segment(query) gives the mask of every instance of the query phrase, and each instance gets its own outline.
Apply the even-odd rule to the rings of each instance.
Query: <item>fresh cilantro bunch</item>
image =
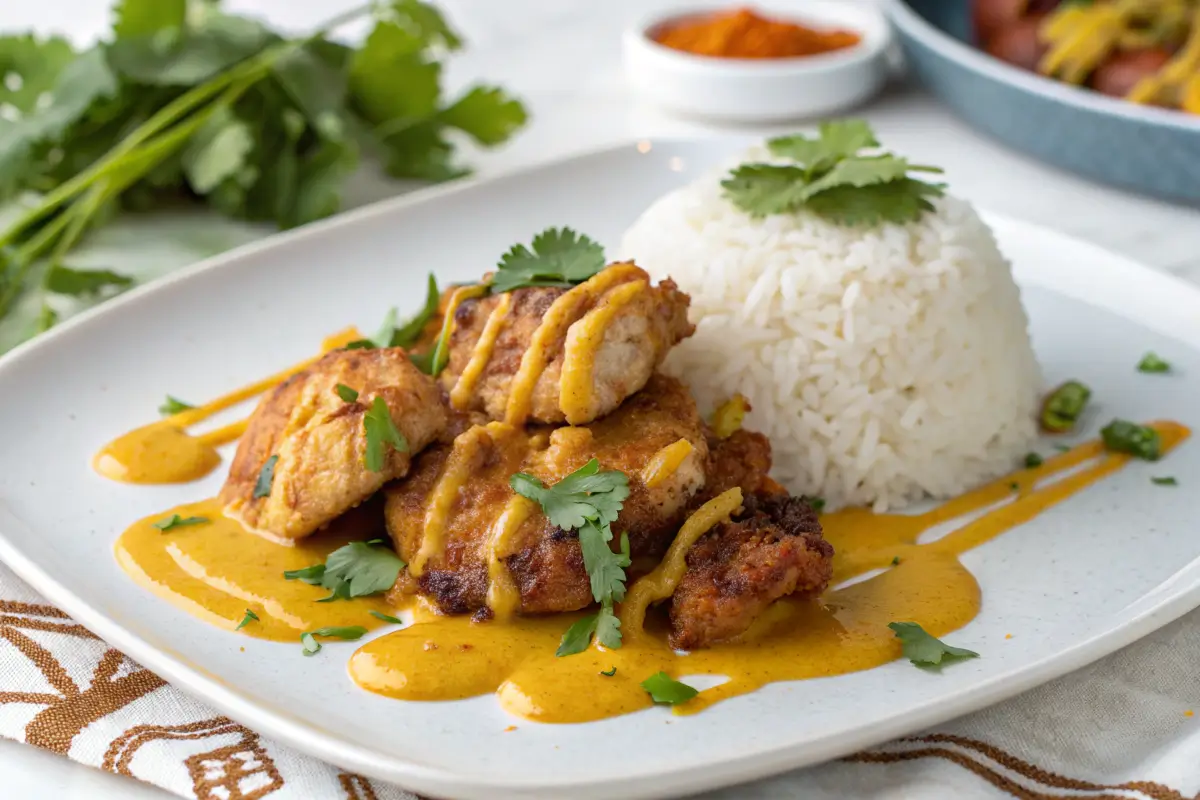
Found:
[[[611,524],[615,522],[629,494],[628,479],[625,474],[614,470],[600,471],[598,459],[592,460],[550,488],[535,477],[524,473],[513,474],[509,482],[515,492],[539,503],[550,522],[563,530],[577,530],[585,567],[589,577],[594,598],[601,606],[599,612],[585,616],[569,627],[555,655],[564,656],[579,653],[587,648],[594,634],[604,647],[618,648],[621,644],[620,622],[613,610],[614,605],[623,599],[625,592],[626,569],[631,563],[628,535],[622,532],[619,552],[613,552],[610,545],[613,538]]]
[[[462,47],[462,41],[434,6],[422,0],[380,0],[337,17],[305,37],[288,38],[252,18],[223,12],[215,0],[117,0],[110,37],[80,53],[64,40],[18,36],[0,37],[0,151],[0,201],[20,200],[18,220],[0,234],[0,318],[26,288],[34,263],[50,258],[41,289],[49,294],[96,295],[121,291],[132,281],[114,270],[72,270],[63,259],[80,238],[122,208],[153,208],[175,200],[199,200],[228,216],[291,228],[334,213],[341,207],[343,186],[364,155],[376,156],[392,177],[438,181],[462,175],[452,137],[464,136],[485,147],[502,143],[526,121],[524,107],[495,86],[476,86],[448,100],[441,85],[444,56]],[[338,26],[366,17],[374,26],[362,46],[352,47],[330,38]],[[53,326],[57,315],[47,305],[38,329]]]
[[[875,150],[880,146],[869,124],[858,119],[823,123],[815,139],[800,134],[768,140],[768,148],[775,157],[792,160],[792,164],[748,163],[735,168],[721,184],[728,199],[754,218],[807,210],[843,225],[875,225],[886,222],[901,224],[914,221],[933,207],[928,198],[942,195],[944,186],[911,178],[911,172],[941,173],[939,168],[911,164],[904,158]]]

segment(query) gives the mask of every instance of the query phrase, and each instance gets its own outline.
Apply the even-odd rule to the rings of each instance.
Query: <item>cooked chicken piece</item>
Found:
[[[228,515],[273,538],[296,539],[309,535],[373,495],[386,481],[407,475],[413,457],[440,435],[448,420],[437,385],[413,365],[403,348],[335,350],[275,388],[260,401],[242,438],[220,497]],[[405,453],[385,444],[383,471],[373,472],[365,467],[366,438],[364,418],[378,396],[386,402],[393,423],[408,443]],[[268,496],[254,497],[264,467],[271,456],[277,456]],[[358,392],[356,401],[343,400],[337,390],[339,383]]]
[[[817,596],[826,588],[832,575],[832,546],[823,539],[817,516],[805,499],[788,497],[786,490],[768,476],[771,465],[771,446],[765,435],[742,429],[721,440],[709,432],[705,489],[691,501],[694,508],[735,486],[741,488],[744,499],[742,512],[701,537],[687,554],[687,569],[671,600],[671,646],[680,649],[696,649],[738,636],[776,600],[787,595]]]
[[[823,539],[817,516],[806,500],[781,494],[746,496],[742,511],[700,538],[687,554],[687,569],[671,600],[669,644],[676,649],[693,650],[728,640],[745,632],[754,620],[774,602],[784,596],[815,597],[825,590],[832,576],[833,547]]]
[[[455,408],[484,411],[490,418],[519,425],[525,422],[585,424],[608,414],[645,385],[672,347],[694,332],[686,317],[690,299],[669,279],[653,287],[647,274],[632,264],[612,264],[589,281],[574,288],[526,288],[507,293],[465,300],[455,310],[448,365],[441,378]]]
[[[571,611],[588,606],[593,600],[576,533],[552,526],[535,503],[528,506],[532,513],[493,551],[493,536],[507,507],[528,503],[514,493],[508,481],[515,472],[527,472],[551,486],[595,458],[603,470],[618,470],[628,475],[630,494],[613,528],[615,550],[623,531],[629,535],[633,557],[664,553],[684,516],[689,499],[701,488],[707,448],[702,421],[687,388],[674,379],[658,375],[615,412],[585,427],[521,429],[499,423],[471,428],[457,438],[454,448],[439,446],[420,456],[409,479],[385,488],[387,525],[398,552],[410,565],[393,590],[396,602],[406,593],[420,592],[430,596],[445,613],[464,613],[484,608],[488,601],[490,557],[499,579],[510,580],[522,613]],[[448,506],[444,527],[426,523],[440,483],[456,473],[464,478]],[[680,461],[654,458],[669,446]],[[644,472],[654,473],[654,465],[664,465],[654,478]]]

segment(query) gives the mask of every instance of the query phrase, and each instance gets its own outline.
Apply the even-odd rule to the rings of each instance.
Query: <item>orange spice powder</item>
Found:
[[[860,40],[860,35],[846,30],[821,31],[798,24],[766,18],[747,8],[690,20],[667,26],[654,35],[654,40],[667,47],[701,56],[747,59],[773,59],[809,56],[855,46]]]

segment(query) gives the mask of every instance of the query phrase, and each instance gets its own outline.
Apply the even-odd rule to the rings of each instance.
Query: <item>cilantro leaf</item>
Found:
[[[325,569],[325,564],[317,564],[302,569],[285,571],[283,575],[286,580],[298,580],[311,585],[321,585],[323,581]]]
[[[615,665],[608,670],[604,671],[600,671],[599,674],[607,677],[611,677],[615,675],[617,670]]]
[[[597,626],[597,614],[590,614],[581,618],[571,625],[564,634],[555,653],[556,657],[563,657],[580,653],[587,649]]]
[[[391,340],[395,332],[397,317],[397,309],[392,306],[388,311],[380,328],[375,335],[368,340],[372,344],[374,348],[386,348],[390,346]]]
[[[259,621],[259,618],[255,612],[250,609],[246,609],[245,614],[240,623],[236,626],[235,630],[239,630],[247,626],[252,621]]]
[[[606,264],[603,247],[585,235],[578,234],[570,228],[548,228],[534,237],[531,250],[520,244],[514,245],[502,258],[492,279],[492,291],[501,293],[524,287],[537,286],[568,287],[584,281],[603,270]]]
[[[327,558],[322,576],[322,585],[332,589],[338,584],[346,584],[348,597],[360,597],[386,591],[392,587],[405,563],[389,547],[375,546],[362,542],[353,542],[333,551]]]
[[[182,165],[189,184],[198,194],[207,194],[213,191],[225,181],[237,175],[248,163],[255,144],[254,134],[249,124],[225,108],[210,118],[195,135],[182,155]]]
[[[901,641],[903,653],[913,664],[923,667],[937,666],[949,661],[978,657],[978,653],[966,649],[949,646],[926,632],[919,624],[911,622],[891,622],[888,626]]]
[[[838,223],[850,226],[862,225],[866,226],[875,225],[885,222],[903,224],[918,220],[923,213],[934,210],[934,206],[927,198],[943,195],[943,189],[940,185],[932,184],[909,178],[905,178],[894,182],[862,187],[844,186],[834,187],[814,196],[805,205],[819,215]]]
[[[538,478],[525,473],[517,473],[510,478],[510,486],[519,494],[539,503],[552,523],[563,530],[579,529],[590,519],[604,526],[615,521],[621,510],[624,501],[629,495],[628,478],[619,471],[600,472],[598,460],[593,458],[583,466],[550,488],[546,488]]]
[[[370,615],[384,622],[395,624],[404,624],[402,620],[394,616],[371,609],[369,612]]]
[[[187,0],[119,0],[113,10],[114,18],[113,31],[118,38],[128,38],[150,36],[164,30],[181,29],[185,24],[187,9]]]
[[[367,469],[372,472],[382,472],[386,463],[386,453],[385,446],[389,446],[396,451],[403,453],[408,452],[408,444],[406,438],[400,432],[393,421],[390,410],[385,400],[380,396],[376,396],[370,409],[364,414],[363,421],[366,439],[364,462]]]
[[[165,402],[158,407],[159,413],[164,416],[170,416],[188,410],[192,409],[196,407],[167,394]]]
[[[1171,372],[1171,367],[1170,363],[1163,360],[1153,352],[1147,352],[1138,364],[1137,368],[1139,372],[1151,374],[1159,374]]]
[[[891,154],[869,152],[880,145],[868,124],[858,120],[844,120],[822,124],[818,138],[799,135],[775,138],[768,141],[768,149],[777,157],[791,159],[795,164],[748,163],[736,167],[722,183],[726,198],[752,217],[759,218],[774,214],[795,213],[805,209],[842,225],[874,225],[887,222],[900,224],[916,220],[925,212],[934,209],[929,197],[941,195],[944,187],[909,177],[910,172],[942,172],[938,168],[912,165],[905,159]]]
[[[880,146],[873,131],[866,121],[849,119],[825,122],[820,125],[818,138],[814,139],[801,134],[774,138],[768,141],[768,148],[772,154],[794,160],[807,168],[817,168],[854,155],[861,150]]]
[[[673,705],[681,704],[690,700],[699,693],[695,688],[671,678],[664,672],[660,671],[643,681],[640,685],[648,692],[655,703]]]
[[[278,461],[278,455],[271,455],[264,463],[261,469],[252,494],[252,499],[261,499],[269,496],[271,492],[274,476],[275,467]]]
[[[1161,438],[1156,430],[1147,426],[1143,426],[1124,420],[1116,419],[1102,429],[1101,434],[1104,445],[1109,451],[1129,454],[1141,459],[1151,461],[1157,461],[1161,454]]]
[[[59,264],[53,264],[46,273],[44,284],[47,290],[54,293],[77,296],[99,295],[107,289],[114,288],[119,292],[134,284],[134,279],[107,269],[84,270],[68,268]]]
[[[1029,452],[1024,458],[1024,464],[1026,468],[1031,469],[1039,467],[1044,463],[1043,457],[1034,452]]]
[[[621,625],[620,620],[615,614],[611,605],[606,604],[602,606],[597,616],[596,637],[600,644],[609,649],[618,649],[622,643]]]
[[[1154,485],[1165,486],[1178,486],[1178,482],[1176,478],[1171,476],[1167,476],[1165,477],[1152,477],[1151,480]]]
[[[43,96],[52,91],[61,72],[75,57],[74,49],[65,39],[54,37],[39,39],[32,35],[15,35],[11,36],[0,36],[0,105],[11,106],[21,117],[38,111],[39,100],[44,104]],[[7,123],[0,117],[0,131]]]
[[[315,637],[335,638],[347,641],[357,640],[367,633],[367,628],[360,626],[329,626],[302,633],[301,638],[303,654],[307,656],[313,655],[320,651],[322,647]]]
[[[340,383],[335,386],[335,391],[341,400],[348,403],[353,403],[358,399],[359,393],[352,388]]]
[[[521,103],[507,95],[504,91],[496,87],[474,87],[442,112],[439,117],[446,125],[466,133],[482,146],[493,146],[507,141],[527,120],[527,115]]]
[[[627,536],[622,543],[622,553],[613,553],[609,545],[612,537],[611,529],[606,525],[601,527],[589,519],[578,530],[579,540],[585,567],[589,575],[594,598],[599,602],[622,602],[624,595],[624,585],[626,577],[624,568],[631,564],[628,555]]]
[[[428,277],[427,291],[425,303],[421,310],[403,325],[394,328],[389,342],[389,346],[396,347],[411,348],[421,337],[425,328],[438,312],[440,293],[436,278],[432,272]]]
[[[209,518],[195,516],[186,518],[182,518],[179,514],[175,514],[151,524],[154,527],[165,533],[178,527],[190,526],[209,522]]]

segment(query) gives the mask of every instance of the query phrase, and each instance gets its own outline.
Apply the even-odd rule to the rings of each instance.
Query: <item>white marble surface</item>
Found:
[[[454,62],[448,78],[455,85],[480,77],[502,83],[526,99],[534,120],[514,144],[477,161],[483,173],[514,169],[626,139],[649,136],[694,136],[726,131],[695,122],[673,119],[637,102],[626,90],[620,64],[619,33],[628,22],[655,6],[679,6],[671,0],[445,0],[442,4],[469,41],[469,49]],[[874,123],[887,144],[917,160],[944,166],[952,189],[984,207],[1040,223],[1098,243],[1200,283],[1200,211],[1176,207],[1095,185],[1032,161],[970,131],[917,89],[895,86],[860,112]],[[161,792],[10,742],[0,741],[0,768],[12,797],[56,797],[64,800],[166,797]],[[64,33],[81,42],[99,35],[108,23],[108,0],[44,0],[33,3],[0,2],[0,31],[35,29]],[[225,0],[226,7],[262,14],[281,26],[301,29],[357,4],[354,0]],[[801,0],[775,0],[762,5],[785,6]],[[1080,280],[1087,280],[1087,264],[1079,264]]]

